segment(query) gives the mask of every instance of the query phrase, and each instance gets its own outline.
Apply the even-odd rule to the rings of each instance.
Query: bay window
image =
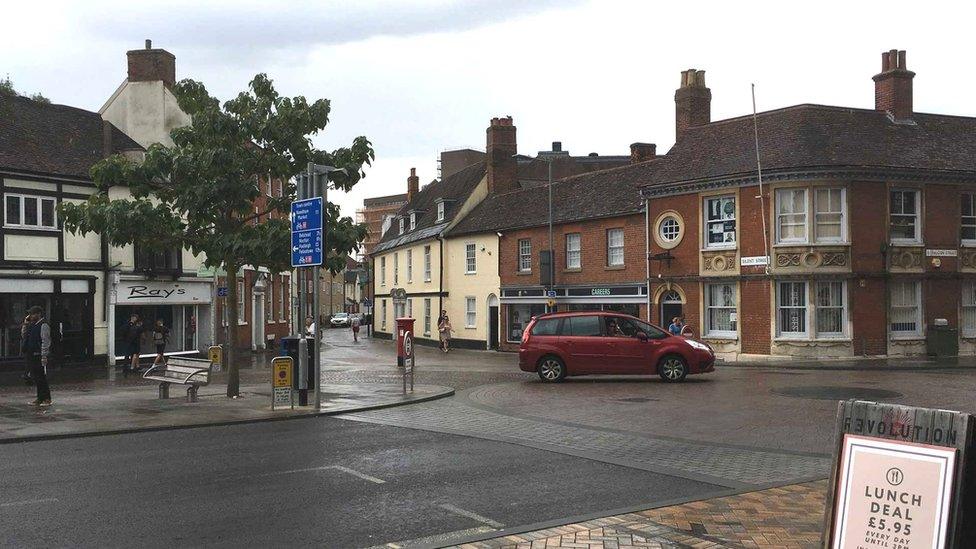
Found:
[[[721,248],[734,247],[736,239],[735,204],[735,196],[722,196],[704,198],[704,229],[705,233],[704,244],[705,248]]]
[[[921,302],[921,286],[919,281],[893,281],[890,285],[890,330],[893,337],[916,337],[922,334]]]
[[[581,269],[581,237],[580,233],[570,233],[565,236],[566,242],[566,269]]]
[[[920,223],[920,208],[919,191],[914,189],[893,189],[890,193],[889,211],[890,223],[890,238],[892,243],[903,243],[912,244],[921,242]]]
[[[733,338],[737,337],[736,289],[734,284],[730,283],[705,285],[705,337],[724,337]]]

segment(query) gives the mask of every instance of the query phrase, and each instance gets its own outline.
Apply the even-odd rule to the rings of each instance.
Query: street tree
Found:
[[[328,174],[329,188],[348,191],[365,175],[363,169],[375,158],[372,146],[365,137],[355,138],[349,146],[329,151],[314,148],[310,138],[323,130],[329,122],[330,102],[322,98],[310,103],[303,97],[281,97],[266,74],[259,74],[249,83],[249,89],[222,104],[199,81],[183,80],[172,89],[182,110],[192,118],[190,124],[171,131],[172,145],[152,144],[138,160],[122,155],[111,156],[94,165],[90,173],[100,192],[81,204],[63,203],[60,210],[67,231],[84,234],[94,232],[103,235],[111,246],[133,245],[142,252],[161,253],[184,249],[201,256],[206,267],[225,269],[229,296],[225,304],[229,327],[238,326],[238,277],[243,266],[264,267],[276,273],[290,268],[290,224],[288,217],[296,186],[291,182],[312,162],[346,169]],[[323,213],[326,234],[325,267],[336,273],[344,267],[344,259],[365,237],[365,228],[340,214],[338,205],[326,204]],[[232,335],[227,346],[228,375],[227,396],[239,396],[239,374]],[[282,197],[268,197],[266,206],[256,212],[255,203],[261,194],[260,182],[278,178],[286,188]],[[109,189],[117,185],[129,189],[122,197],[109,198]]]

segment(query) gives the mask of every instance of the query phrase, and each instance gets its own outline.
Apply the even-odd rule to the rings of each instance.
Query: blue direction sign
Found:
[[[217,297],[226,297],[229,295],[229,291],[228,287],[222,286],[221,286],[217,288]]]
[[[292,202],[291,212],[292,230],[291,255],[293,267],[301,267],[321,265],[322,261],[323,236],[322,231],[322,209],[323,202],[321,197]]]

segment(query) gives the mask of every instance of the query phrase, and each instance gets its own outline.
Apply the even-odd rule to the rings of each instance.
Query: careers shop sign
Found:
[[[972,471],[973,453],[969,451],[973,438],[973,423],[970,414],[854,400],[840,403],[837,420],[837,444],[831,482],[829,486],[822,545],[833,549],[932,549],[976,547],[973,523],[973,497],[976,491],[968,489],[967,471]]]

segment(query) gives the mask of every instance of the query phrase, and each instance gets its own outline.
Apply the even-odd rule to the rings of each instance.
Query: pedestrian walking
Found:
[[[360,330],[360,320],[359,315],[353,314],[350,323],[354,339],[354,342],[358,342],[358,334]]]
[[[314,319],[311,315],[305,318],[305,337],[314,339],[315,335],[315,328],[316,328]]]
[[[125,347],[125,362],[123,366],[123,372],[127,374],[131,371],[137,371],[139,368],[139,354],[144,330],[142,322],[138,314],[132,314],[129,321],[126,325],[123,332],[123,339]]]
[[[668,330],[672,335],[678,336],[682,334],[683,325],[681,317],[674,317],[671,324],[669,325]]]
[[[162,319],[157,319],[153,328],[152,337],[156,352],[156,356],[153,363],[154,367],[165,362],[165,356],[164,354],[170,333],[170,329],[166,327]]]
[[[32,306],[26,320],[28,324],[25,330],[25,337],[22,344],[25,359],[31,371],[31,376],[36,387],[36,399],[28,403],[33,406],[46,407],[52,406],[51,397],[46,372],[51,344],[51,337],[50,326],[45,318],[42,307]]]
[[[450,351],[450,340],[452,329],[450,321],[446,311],[444,309],[438,319],[438,330],[441,350],[446,353]]]

